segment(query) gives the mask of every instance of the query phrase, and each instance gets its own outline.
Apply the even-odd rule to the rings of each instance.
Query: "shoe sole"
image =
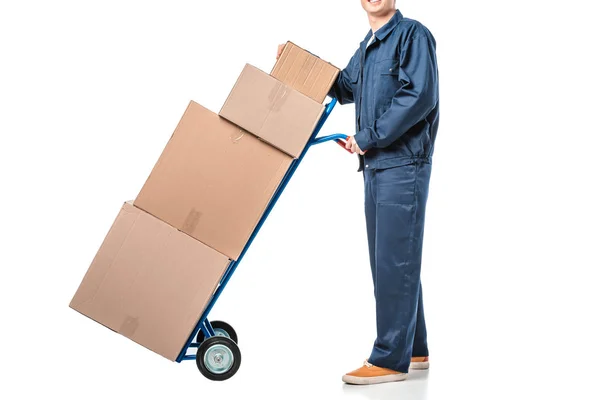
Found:
[[[429,369],[429,362],[427,361],[423,361],[425,362],[411,362],[410,367],[410,369],[420,370]]]
[[[402,381],[406,379],[408,375],[400,373],[402,374],[393,374],[375,377],[358,377],[350,375],[344,375],[342,379],[345,383],[356,385],[363,385],[378,384],[392,382]]]

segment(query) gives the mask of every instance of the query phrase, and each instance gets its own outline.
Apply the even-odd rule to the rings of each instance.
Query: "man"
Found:
[[[365,208],[371,268],[375,294],[377,335],[371,354],[362,367],[343,376],[343,382],[354,384],[371,384],[404,380],[410,368],[429,368],[429,358],[420,274],[425,215],[433,150],[438,127],[438,77],[435,39],[427,28],[417,21],[405,18],[396,7],[395,0],[360,0],[367,14],[371,28],[346,67],[341,72],[329,94],[341,104],[355,103],[356,117],[356,134],[347,141],[346,147],[358,155],[365,185]]]

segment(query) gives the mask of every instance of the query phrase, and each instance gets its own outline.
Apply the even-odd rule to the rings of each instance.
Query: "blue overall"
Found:
[[[423,308],[421,269],[425,214],[432,164],[432,157],[439,119],[438,74],[435,39],[427,28],[419,22],[406,18],[397,9],[391,20],[378,30],[371,42],[372,31],[368,33],[347,65],[340,73],[329,94],[341,104],[354,103],[356,112],[356,142],[365,154],[359,157],[359,169],[364,177],[366,225],[375,298],[377,335],[369,360],[374,365],[407,373],[411,357],[428,356],[427,334]]]

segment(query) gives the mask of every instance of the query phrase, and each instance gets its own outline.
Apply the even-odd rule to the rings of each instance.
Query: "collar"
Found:
[[[381,27],[375,32],[375,36],[377,40],[381,41],[390,34],[393,30],[403,18],[402,13],[397,9],[392,17],[386,24]],[[372,35],[371,30],[369,30],[362,43],[366,44]]]

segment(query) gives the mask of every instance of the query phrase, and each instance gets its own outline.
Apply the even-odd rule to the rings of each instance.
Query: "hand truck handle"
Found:
[[[345,150],[350,153],[352,153],[352,151],[351,150],[346,148],[347,141],[350,139],[350,136],[346,136],[346,138],[342,139],[337,139],[335,140],[337,144],[341,146]]]
[[[325,136],[314,139],[311,143],[311,145],[322,143],[329,141],[334,141],[343,148],[350,153],[352,153],[353,152],[345,147],[347,142],[350,138],[350,136],[343,134],[333,134],[331,135]]]

